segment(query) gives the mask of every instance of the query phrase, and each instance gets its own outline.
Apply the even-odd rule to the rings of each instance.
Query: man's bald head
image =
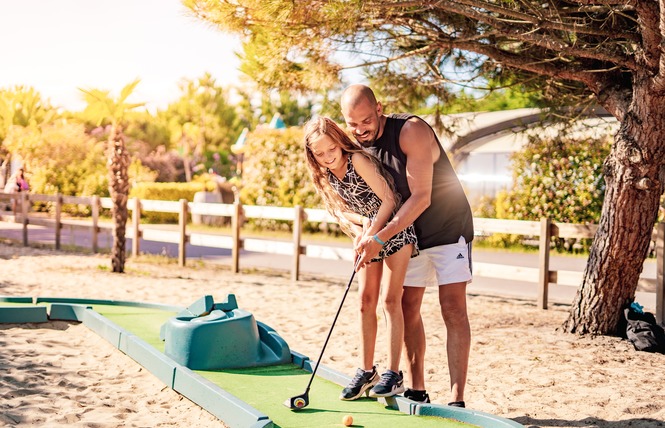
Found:
[[[344,91],[341,98],[341,107],[343,111],[353,109],[363,103],[367,103],[373,108],[378,104],[374,92],[368,86],[360,84],[354,84],[347,87]]]
[[[341,111],[346,123],[348,130],[360,144],[366,147],[370,146],[381,136],[385,120],[381,104],[377,101],[373,92],[367,85],[355,84],[346,88],[343,93],[341,99]]]

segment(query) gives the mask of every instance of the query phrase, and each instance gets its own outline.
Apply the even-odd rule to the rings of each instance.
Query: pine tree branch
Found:
[[[438,8],[450,12],[459,14],[471,19],[489,23],[491,19],[489,14],[478,12],[478,9],[484,9],[500,16],[508,17],[523,23],[533,25],[535,29],[542,29],[564,31],[569,33],[582,34],[605,37],[612,40],[623,39],[638,42],[639,38],[636,34],[624,32],[620,32],[610,29],[604,30],[593,25],[593,22],[589,20],[578,23],[557,22],[555,16],[545,16],[539,17],[493,4],[482,0],[457,0],[454,2],[442,2],[438,4]]]
[[[514,42],[526,43],[546,49],[541,56],[546,56],[549,50],[550,58],[564,60],[565,56],[596,60],[633,70],[638,67],[632,57],[618,53],[614,45],[609,44],[605,47],[599,45],[586,48],[581,48],[563,41],[555,37],[538,33],[529,32],[525,33],[510,28],[510,26],[496,25],[488,32],[481,34],[475,34],[470,37],[459,38],[445,33],[429,21],[420,21],[421,25],[416,26],[413,22],[404,21],[395,21],[416,30],[419,36],[424,36],[429,40],[435,40],[444,45],[455,45],[459,43],[467,43],[474,39],[479,40],[484,39],[491,45],[509,45],[513,49],[517,49]]]

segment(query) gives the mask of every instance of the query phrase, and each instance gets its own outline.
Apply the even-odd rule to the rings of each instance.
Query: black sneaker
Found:
[[[404,397],[413,401],[424,403],[430,403],[430,398],[428,394],[427,394],[425,390],[418,390],[408,389],[403,393]]]
[[[404,392],[403,379],[402,372],[397,373],[391,370],[388,370],[382,374],[378,383],[373,387],[369,393],[369,397],[389,397]]]
[[[373,367],[371,371],[366,371],[360,368],[358,368],[355,376],[346,388],[344,388],[340,396],[340,400],[354,400],[359,398],[365,392],[370,390],[378,381],[378,375],[376,371],[376,367]]]

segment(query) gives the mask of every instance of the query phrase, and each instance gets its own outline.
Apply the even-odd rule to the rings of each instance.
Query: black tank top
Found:
[[[467,243],[473,240],[473,216],[466,196],[455,172],[445,152],[434,134],[440,150],[440,157],[434,165],[431,204],[414,223],[419,249],[424,249],[442,245],[458,243],[460,236],[464,237]],[[392,114],[387,117],[385,127],[381,136],[369,150],[379,158],[393,177],[397,189],[404,201],[411,195],[406,175],[406,156],[402,151],[399,144],[399,138],[402,127],[410,117],[418,117],[410,114]]]

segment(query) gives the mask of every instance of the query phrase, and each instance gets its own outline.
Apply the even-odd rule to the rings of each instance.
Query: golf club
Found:
[[[287,399],[283,404],[293,410],[299,410],[305,407],[309,404],[309,399],[308,394],[313,380],[320,363],[326,347],[330,338],[336,322],[343,306],[344,302],[356,273],[356,269],[360,258],[357,258],[354,264],[353,272],[346,288],[339,307],[335,316],[332,324],[319,356],[317,362],[309,380],[308,384],[304,393]]]

